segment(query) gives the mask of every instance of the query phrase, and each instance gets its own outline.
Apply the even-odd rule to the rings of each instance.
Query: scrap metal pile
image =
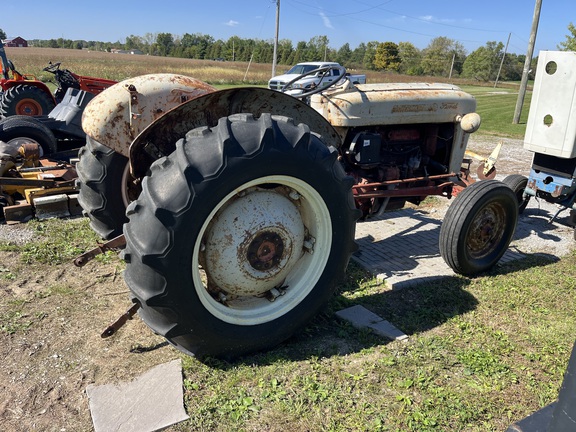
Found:
[[[82,210],[77,201],[77,192],[75,184],[77,175],[74,167],[71,163],[41,157],[41,147],[36,143],[23,141],[6,143],[0,140],[0,220],[4,218],[7,224],[27,221],[34,217],[40,219],[80,215]]]

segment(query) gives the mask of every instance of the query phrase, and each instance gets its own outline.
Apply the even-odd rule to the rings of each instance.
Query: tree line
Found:
[[[337,62],[349,69],[361,69],[420,76],[446,76],[472,78],[481,81],[492,81],[496,79],[514,81],[521,79],[525,56],[504,52],[504,43],[496,41],[489,41],[483,46],[468,54],[461,43],[447,37],[436,37],[423,49],[419,49],[410,42],[389,42],[372,41],[360,44],[353,50],[347,42],[338,49],[330,48],[328,36],[316,36],[307,41],[300,41],[295,45],[288,39],[279,40],[277,50],[277,63],[284,65],[292,65],[299,62],[328,60]],[[209,35],[197,33],[186,33],[181,36],[168,33],[147,33],[143,36],[131,35],[126,38],[124,43],[61,39],[29,40],[29,45],[39,47],[78,49],[88,49],[102,51],[109,51],[113,49],[138,50],[144,54],[195,59],[235,61],[263,63],[272,63],[274,44],[272,40],[248,39],[233,36],[227,40],[215,39]],[[568,50],[576,44],[576,31],[571,23],[568,28],[571,33],[558,48]],[[536,58],[532,69],[535,71]],[[0,36],[4,32],[0,28]]]

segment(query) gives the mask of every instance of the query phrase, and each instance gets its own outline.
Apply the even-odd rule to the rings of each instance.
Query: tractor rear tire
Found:
[[[139,194],[139,190],[132,192],[127,185],[129,178],[128,163],[128,158],[101,144],[87,136],[86,145],[79,150],[79,161],[77,165],[78,179],[76,183],[79,192],[78,201],[85,214],[90,220],[90,227],[102,238],[108,240],[122,234],[123,224],[128,221],[125,213],[127,205]],[[133,192],[136,196],[130,196]]]
[[[0,102],[0,116],[8,117],[15,115],[35,116],[40,115],[48,115],[51,110],[56,106],[53,98],[40,88],[30,85],[17,85],[6,90],[2,95]]]
[[[516,196],[517,198],[519,209],[519,214],[523,213],[530,200],[530,195],[525,195],[524,192],[526,188],[528,179],[525,176],[517,174],[509,175],[502,180],[503,183],[509,186]]]
[[[518,202],[516,196],[509,187],[497,180],[483,180],[466,187],[455,199],[448,209],[441,227],[439,244],[440,252],[445,261],[456,273],[468,276],[473,276],[492,268],[507,250],[516,228],[518,217]]]
[[[303,124],[295,125],[291,119],[264,114],[257,120],[250,114],[238,114],[220,120],[215,128],[202,127],[188,132],[185,138],[178,141],[172,154],[155,162],[143,183],[143,193],[126,209],[130,220],[123,228],[127,242],[125,280],[133,295],[133,301],[141,305],[140,314],[146,324],[183,352],[202,358],[208,357],[231,358],[273,347],[303,328],[328,301],[334,292],[337,281],[343,276],[351,254],[356,248],[354,240],[355,222],[359,215],[351,193],[352,179],[346,176],[337,159],[337,150],[328,147]]]
[[[32,142],[38,144],[41,149],[41,156],[52,154],[57,151],[57,140],[51,130],[33,117],[18,115],[5,118],[0,121],[0,140],[7,143],[22,144],[26,142]]]

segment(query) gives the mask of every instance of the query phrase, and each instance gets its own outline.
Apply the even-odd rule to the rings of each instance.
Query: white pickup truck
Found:
[[[351,75],[346,72],[345,68],[337,63],[331,62],[306,62],[304,63],[299,63],[294,66],[284,74],[274,77],[269,80],[268,87],[271,89],[280,91],[290,82],[300,75],[305,74],[320,68],[330,67],[333,69],[307,76],[291,84],[290,88],[296,90],[309,90],[322,84],[326,84],[335,80],[339,80],[345,76],[349,78],[352,83],[357,84],[366,84],[366,75]]]

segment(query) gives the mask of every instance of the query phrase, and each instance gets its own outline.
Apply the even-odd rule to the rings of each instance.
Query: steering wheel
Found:
[[[339,82],[345,77],[345,71],[343,67],[339,66],[332,65],[318,68],[299,75],[287,83],[281,88],[280,92],[285,92],[291,89],[291,85],[305,77],[319,73],[320,82],[327,76],[329,76],[330,71],[335,70],[342,72],[339,78],[333,80],[323,85],[319,85],[309,90],[297,95],[294,95],[294,97],[299,98],[305,98],[314,94],[319,93],[325,90]]]
[[[48,72],[53,73],[60,68],[61,62],[53,63],[50,62],[49,65],[44,68],[43,69],[43,70]]]

